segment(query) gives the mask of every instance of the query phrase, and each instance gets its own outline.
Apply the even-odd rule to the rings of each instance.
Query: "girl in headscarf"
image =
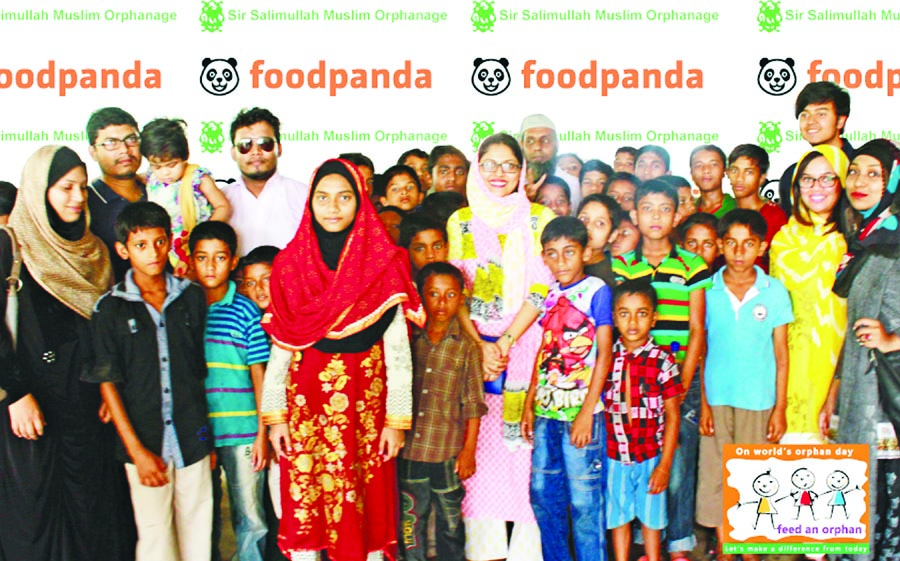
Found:
[[[100,530],[119,532],[105,521],[99,505],[104,488],[98,387],[79,381],[92,356],[88,324],[95,302],[109,289],[112,280],[107,247],[88,230],[86,168],[76,153],[67,147],[45,146],[30,157],[24,169],[19,196],[9,222],[18,241],[22,262],[15,369],[3,367],[4,377],[0,384],[8,393],[0,420],[0,549],[10,561],[92,561],[109,555],[109,542],[102,540]],[[6,279],[12,263],[12,246],[8,233],[0,231],[0,273]],[[6,290],[0,297],[5,310]]]
[[[357,168],[345,160],[328,160],[314,172],[308,211],[303,217],[294,240],[275,259],[271,279],[271,303],[262,324],[274,342],[264,384],[263,419],[270,427],[270,437],[281,462],[282,515],[279,536],[280,549],[294,561],[315,560],[319,550],[326,550],[331,561],[360,561],[395,554],[397,537],[397,486],[394,461],[411,421],[412,402],[411,387],[412,367],[406,318],[423,325],[424,313],[412,282],[408,256],[390,240],[370,202],[365,183]]]
[[[461,308],[460,325],[476,340],[482,339],[485,381],[492,382],[484,395],[489,411],[482,420],[476,452],[477,473],[465,481],[466,495],[463,504],[463,514],[466,521],[466,557],[474,561],[506,558],[512,561],[541,558],[539,534],[529,499],[531,452],[519,429],[523,405],[540,343],[541,329],[536,322],[553,277],[541,259],[540,237],[545,225],[555,217],[552,211],[541,205],[529,202],[524,189],[525,163],[519,143],[510,135],[498,134],[485,139],[478,151],[478,163],[470,173],[467,190],[470,206],[453,213],[448,222],[449,261],[464,272],[469,306]],[[511,542],[507,544],[506,521],[515,522]]]
[[[826,398],[842,346],[846,327],[846,300],[831,292],[839,264],[848,248],[838,222],[849,161],[841,149],[830,145],[821,145],[813,148],[798,161],[791,184],[792,214],[787,225],[774,234],[770,251],[770,274],[782,282],[790,293],[795,320],[788,326],[788,338],[790,371],[787,393],[787,432],[780,442],[798,444],[824,444],[818,428],[818,415]]]
[[[900,559],[900,530],[895,523],[899,513],[896,504],[900,498],[900,453],[893,427],[882,410],[874,364],[870,359],[870,349],[878,349],[884,353],[900,351],[900,223],[898,217],[900,203],[895,196],[900,178],[900,151],[887,139],[869,141],[857,150],[848,170],[845,190],[852,210],[847,224],[848,250],[838,270],[833,292],[847,299],[848,320],[840,368],[836,373],[820,417],[820,424],[824,433],[836,404],[840,420],[837,431],[837,442],[870,444],[870,479],[875,485],[869,490],[870,516],[875,523],[869,534],[871,547],[869,555],[855,555],[855,559]]]

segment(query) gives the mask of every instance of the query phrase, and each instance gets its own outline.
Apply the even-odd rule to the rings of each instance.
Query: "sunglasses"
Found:
[[[272,137],[258,137],[256,138],[245,138],[236,142],[235,145],[240,154],[246,154],[250,152],[254,144],[260,148],[263,152],[273,152],[276,142]]]

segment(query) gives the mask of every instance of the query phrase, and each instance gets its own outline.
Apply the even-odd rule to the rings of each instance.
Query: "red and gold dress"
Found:
[[[291,445],[288,459],[281,461],[282,518],[279,533],[279,546],[286,555],[303,551],[326,550],[331,561],[362,561],[371,552],[384,552],[393,558],[397,539],[397,495],[394,459],[385,461],[378,448],[383,428],[409,429],[411,422],[411,363],[406,317],[420,324],[425,318],[412,282],[407,254],[392,244],[366,196],[360,174],[350,163],[333,159],[316,170],[311,189],[326,175],[339,174],[349,181],[357,194],[358,208],[354,223],[343,234],[325,234],[314,222],[311,211],[305,214],[294,240],[276,258],[271,279],[271,304],[262,323],[274,342],[264,390],[263,418],[267,425],[287,422]]]

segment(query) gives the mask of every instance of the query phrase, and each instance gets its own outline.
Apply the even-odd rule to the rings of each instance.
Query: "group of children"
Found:
[[[582,193],[574,212],[566,180],[545,178],[533,197],[559,214],[541,234],[543,260],[555,278],[541,313],[543,337],[525,402],[521,431],[533,443],[531,498],[545,559],[569,559],[570,538],[578,559],[605,559],[608,527],[617,561],[627,560],[633,519],[640,520],[647,560],[660,560],[663,532],[674,513],[693,522],[695,496],[701,497],[695,520],[722,533],[722,451],[725,444],[777,442],[785,432],[787,361],[786,325],[793,320],[788,292],[761,267],[775,229],[785,222],[758,195],[769,164],[765,152],[744,144],[727,157],[716,146],[701,146],[691,155],[691,167],[728,166],[736,196],[753,198],[751,209],[737,207],[727,195],[715,209],[703,198],[695,203],[687,180],[668,175],[668,153],[655,146],[617,151],[615,169],[596,159],[568,167],[560,156],[559,169],[578,175]],[[189,164],[182,122],[156,119],[142,130],[141,151],[149,160],[148,199],[128,206],[116,219],[116,252],[132,265],[127,277],[97,304],[92,322],[97,357],[85,380],[99,383],[108,413],[121,438],[117,456],[125,462],[139,534],[138,559],[206,558],[214,544],[214,466],[225,470],[240,560],[265,557],[264,472],[272,460],[265,426],[258,414],[270,344],[259,323],[269,303],[269,282],[278,248],[264,245],[239,259],[237,234],[226,222],[231,208],[206,171]],[[408,559],[426,559],[428,513],[435,510],[437,559],[464,559],[465,532],[461,518],[462,482],[477,470],[474,457],[480,418],[486,412],[479,345],[462,332],[456,318],[466,301],[462,272],[448,263],[447,217],[465,204],[465,196],[453,189],[427,194],[427,153],[410,150],[395,166],[372,178],[371,195],[389,235],[407,251],[428,318],[425,328],[411,331],[414,372],[414,421],[399,459],[402,522],[398,539]],[[373,165],[359,154],[345,157],[373,176]],[[672,559],[684,558],[687,552],[672,551]],[[754,361],[734,361],[753,352]]]

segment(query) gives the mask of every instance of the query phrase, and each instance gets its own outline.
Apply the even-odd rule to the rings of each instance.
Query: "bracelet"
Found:
[[[516,346],[515,345],[516,341],[514,337],[509,333],[508,332],[504,332],[501,336],[501,338],[505,337],[509,338],[510,342],[510,347]]]

